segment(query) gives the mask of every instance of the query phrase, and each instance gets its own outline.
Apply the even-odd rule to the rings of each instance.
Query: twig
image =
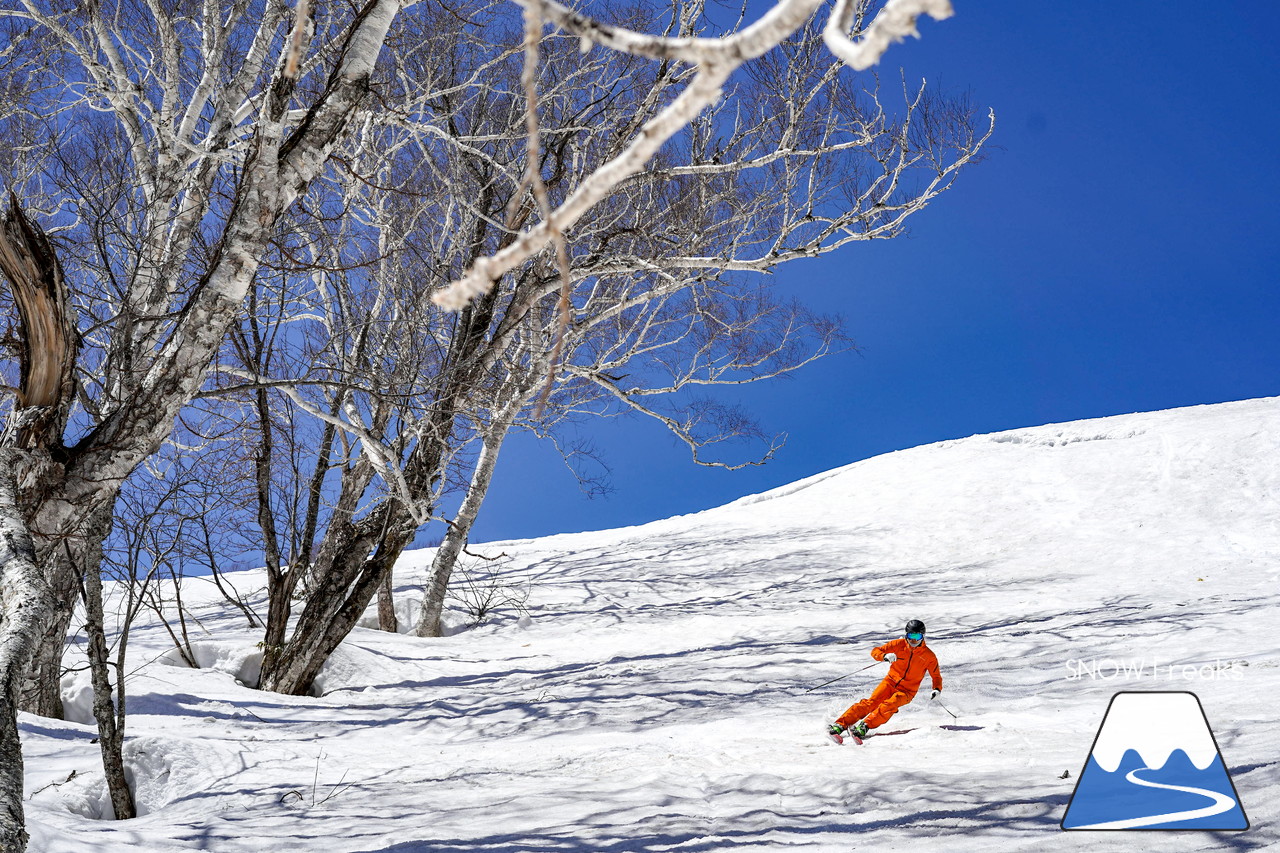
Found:
[[[355,783],[349,783],[343,786],[345,779],[349,772],[349,769],[344,771],[343,775],[340,779],[338,783],[333,786],[331,793],[322,800],[317,803],[313,801],[313,806],[322,805],[328,801],[352,786]]]
[[[27,798],[29,800],[40,793],[50,788],[60,787],[72,781],[78,774],[78,770],[73,770],[63,782],[53,782],[29,794]]]
[[[497,561],[508,557],[509,555],[504,552],[498,555],[491,557],[470,551],[464,545],[460,553],[479,559],[490,562]]]

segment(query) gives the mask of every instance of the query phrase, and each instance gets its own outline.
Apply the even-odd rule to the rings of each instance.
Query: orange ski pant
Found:
[[[865,719],[868,728],[875,728],[883,724],[898,711],[901,706],[910,702],[914,697],[914,693],[909,693],[900,689],[892,682],[886,679],[873,691],[869,697],[855,704],[836,720],[841,727],[848,728],[858,721]]]

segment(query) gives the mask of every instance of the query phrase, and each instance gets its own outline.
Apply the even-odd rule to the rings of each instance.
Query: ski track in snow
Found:
[[[321,674],[319,697],[285,697],[250,689],[261,635],[202,578],[185,581],[200,669],[181,667],[162,624],[142,621],[130,640],[128,758],[144,815],[128,823],[99,820],[107,804],[83,672],[63,682],[71,722],[21,715],[32,852],[332,850],[338,853],[429,853],[433,851],[839,851],[896,848],[923,841],[948,851],[1128,851],[1154,838],[1162,851],[1219,850],[1222,837],[1208,833],[1063,833],[1058,826],[1111,696],[1118,690],[1192,690],[1198,693],[1253,828],[1230,839],[1242,851],[1280,844],[1276,827],[1280,740],[1272,698],[1280,694],[1277,578],[1280,574],[1280,398],[1026,429],[935,444],[870,459],[713,510],[625,529],[470,547],[511,556],[509,581],[529,591],[529,619],[504,612],[485,625],[431,641],[357,628]],[[869,649],[897,635],[912,616],[925,620],[946,681],[943,699],[958,721],[920,696],[885,726],[912,732],[839,749],[823,735],[824,725],[876,685],[879,667],[813,691],[810,687],[867,665]],[[1071,677],[1067,661],[1142,659],[1176,670],[1142,678]],[[432,554],[420,550],[396,566],[402,622],[408,622]],[[226,577],[261,613],[263,574],[253,570]],[[1185,680],[1180,672],[1217,661],[1230,665],[1221,678]],[[946,732],[940,723],[981,728]]]

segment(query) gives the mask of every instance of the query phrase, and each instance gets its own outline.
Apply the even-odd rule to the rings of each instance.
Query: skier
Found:
[[[925,624],[917,619],[912,619],[906,625],[905,638],[892,640],[872,650],[870,655],[876,660],[892,663],[889,672],[868,698],[854,704],[829,727],[828,733],[838,744],[843,742],[843,734],[847,731],[860,740],[868,731],[882,725],[902,706],[910,702],[915,696],[926,671],[931,673],[933,690],[930,699],[936,698],[943,688],[937,658],[924,642]]]

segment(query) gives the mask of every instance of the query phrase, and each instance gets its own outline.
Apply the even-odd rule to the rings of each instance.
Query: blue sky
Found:
[[[708,508],[870,456],[919,444],[1023,426],[1280,394],[1280,155],[1280,46],[1280,6],[1273,4],[984,3],[956,0],[956,16],[944,22],[921,21],[922,39],[894,46],[878,70],[888,81],[898,74],[972,92],[975,102],[995,109],[998,123],[990,159],[963,175],[955,188],[914,220],[908,238],[856,246],[830,257],[786,268],[778,283],[817,309],[843,314],[859,350],[811,365],[791,379],[754,386],[740,395],[769,432],[787,432],[788,444],[767,466],[734,472],[696,467],[683,447],[652,423],[616,418],[591,425],[590,435],[612,470],[610,496],[587,499],[552,448],[522,434],[510,438],[472,540],[486,541],[628,525]]]

